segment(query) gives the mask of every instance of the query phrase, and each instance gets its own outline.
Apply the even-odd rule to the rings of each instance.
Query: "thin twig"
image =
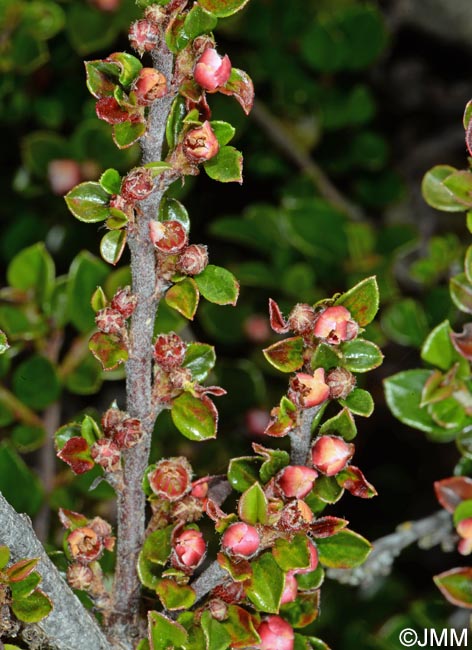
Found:
[[[320,406],[316,406],[302,411],[300,418],[300,422],[299,426],[291,431],[289,435],[291,443],[291,463],[295,465],[305,465],[309,451],[311,442],[311,430],[313,420],[321,408]]]

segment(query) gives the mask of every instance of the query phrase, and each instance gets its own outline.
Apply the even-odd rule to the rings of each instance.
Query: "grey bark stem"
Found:
[[[291,463],[295,465],[305,465],[307,461],[307,457],[310,449],[311,439],[311,429],[313,420],[320,409],[320,406],[316,406],[305,410],[301,414],[299,426],[291,431],[289,435],[291,443]]]
[[[144,433],[142,441],[124,454],[123,489],[118,493],[117,555],[116,570],[113,591],[113,611],[109,625],[109,637],[117,646],[131,650],[142,633],[139,620],[140,586],[136,568],[138,556],[144,540],[145,524],[145,497],[141,485],[142,477],[147,466],[152,433],[156,416],[152,406],[152,359],[151,350],[155,318],[159,300],[156,290],[156,272],[155,251],[149,236],[149,223],[157,214],[164,191],[159,185],[154,192],[139,204],[139,211],[134,228],[130,230],[128,242],[131,255],[132,292],[137,296],[137,307],[132,317],[129,335],[129,359],[126,365],[126,380],[127,410],[130,415],[141,420]],[[166,123],[173,97],[170,93],[152,104],[148,121],[148,131],[141,141],[143,164],[161,160]],[[168,78],[169,88],[172,75],[173,57],[164,44],[153,53],[153,64]]]
[[[46,639],[49,646],[55,650],[76,650],[80,648],[87,648],[95,650],[112,650],[108,642],[95,620],[85,609],[62,578],[56,568],[48,557],[41,543],[33,530],[30,519],[25,515],[18,514],[3,497],[0,492],[0,544],[9,546],[12,561],[30,558],[40,558],[36,571],[40,573],[42,580],[39,586],[51,599],[53,603],[53,610],[47,617],[35,625]]]

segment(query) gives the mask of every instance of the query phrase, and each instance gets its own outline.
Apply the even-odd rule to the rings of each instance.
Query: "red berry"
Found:
[[[231,63],[228,56],[221,57],[214,48],[208,47],[203,53],[196,63],[194,70],[194,80],[203,88],[209,91],[213,91],[227,83],[231,73]]]

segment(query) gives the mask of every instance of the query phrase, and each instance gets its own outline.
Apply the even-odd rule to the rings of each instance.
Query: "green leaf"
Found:
[[[259,475],[260,459],[250,456],[250,457],[231,458],[228,468],[227,477],[228,475],[228,480],[232,487],[239,492],[243,492],[249,488],[258,481]]]
[[[433,365],[444,371],[449,370],[454,363],[460,362],[462,358],[453,346],[450,336],[452,331],[448,320],[445,320],[433,329],[424,342],[421,352],[421,357],[424,361]]]
[[[0,355],[4,354],[10,347],[5,333],[1,330],[0,331]]]
[[[421,188],[423,196],[427,203],[432,207],[439,210],[450,212],[457,212],[465,210],[465,206],[458,202],[453,193],[445,186],[444,181],[453,173],[457,171],[455,168],[447,165],[439,165],[434,167],[426,173],[423,179]]]
[[[198,284],[193,278],[187,278],[173,285],[165,294],[165,300],[167,304],[188,319],[193,320],[198,306],[200,294]]]
[[[201,382],[206,379],[211,370],[213,369],[216,361],[216,356],[214,347],[208,344],[192,342],[188,344],[184,359],[182,366],[191,370],[193,381]]]
[[[10,558],[10,551],[8,547],[4,545],[0,545],[0,570],[4,568],[8,563]]]
[[[177,32],[176,43],[178,50],[182,49],[192,40],[198,36],[210,33],[216,26],[218,22],[216,16],[198,4],[194,4],[193,6],[186,16],[182,28]]]
[[[454,526],[457,526],[459,522],[465,519],[472,518],[472,500],[468,499],[463,501],[456,507],[454,511],[453,520]]]
[[[224,623],[225,628],[230,635],[231,639],[231,645],[232,649],[237,650],[259,645],[261,640],[255,628],[253,619],[249,612],[243,608],[235,605],[228,606],[228,616]]]
[[[352,318],[362,327],[368,325],[374,318],[378,310],[379,304],[379,292],[375,275],[360,282],[348,291],[340,296],[335,302],[336,305],[341,305],[350,311]]]
[[[27,466],[17,452],[13,449],[5,441],[0,446],[0,491],[18,513],[22,513],[26,512],[29,516],[33,516],[37,513],[43,502],[43,489],[38,478]]]
[[[340,366],[342,362],[342,356],[339,349],[325,343],[320,343],[316,348],[311,360],[311,365],[312,369],[323,368],[327,370]]]
[[[92,295],[91,300],[91,306],[95,313],[107,307],[108,305],[108,300],[106,295],[102,287],[98,286]]]
[[[304,569],[308,567],[310,563],[310,556],[308,548],[308,539],[305,534],[298,533],[290,540],[282,538],[277,539],[272,549],[273,556],[279,567],[285,572],[297,569]]]
[[[48,596],[38,589],[37,589],[27,597],[18,599],[13,601],[11,607],[14,614],[21,621],[27,623],[35,623],[46,617],[52,610],[52,604]]]
[[[12,594],[13,600],[26,597],[30,595],[34,591],[41,581],[41,575],[34,570],[31,574],[18,582],[10,582],[10,587]]]
[[[81,183],[68,192],[64,198],[70,211],[78,220],[89,223],[100,222],[106,220],[110,215],[109,203],[110,195],[102,187],[98,182],[89,182]]]
[[[319,431],[320,435],[330,434],[333,435],[338,435],[342,437],[347,441],[354,439],[357,434],[357,428],[351,412],[348,408],[343,408],[338,414],[327,420],[322,424]]]
[[[212,617],[209,611],[204,611],[201,617],[200,624],[205,636],[207,650],[225,650],[230,647],[231,638],[224,625]]]
[[[314,571],[302,574],[297,574],[296,578],[298,585],[299,590],[306,590],[310,591],[314,589],[318,589],[322,585],[324,581],[325,573],[323,567],[319,563],[317,567]]]
[[[263,447],[257,443],[253,443],[253,449],[265,459],[261,467],[259,472],[262,483],[266,483],[282,469],[290,463],[290,457],[287,451],[276,449],[270,449]]]
[[[122,338],[114,334],[108,334],[101,332],[97,332],[89,339],[89,349],[97,360],[101,363],[103,370],[112,370],[128,360],[128,350],[126,344]]]
[[[348,408],[353,414],[365,417],[369,417],[372,415],[374,408],[374,402],[370,393],[364,389],[356,388],[343,400],[339,400],[339,403],[343,406]]]
[[[464,262],[464,268],[467,280],[471,283],[472,283],[472,245],[467,248],[465,259]]]
[[[420,407],[423,388],[432,373],[423,369],[414,369],[400,372],[384,380],[385,393],[388,406],[394,415],[402,422],[407,425],[427,433],[431,439],[444,442],[454,439],[456,432],[449,430],[437,425],[429,414],[426,408]]]
[[[218,141],[221,148],[233,139],[236,131],[232,125],[224,121],[214,120],[209,123]]]
[[[163,566],[167,563],[172,549],[171,539],[174,526],[167,526],[166,528],[158,529],[147,536],[140,552],[137,565],[139,578],[144,585],[150,589],[155,589],[158,583],[159,578],[153,573],[156,567]]]
[[[216,437],[218,417],[217,411],[212,401],[205,396],[201,400],[188,393],[183,393],[173,401],[171,412],[172,419],[176,427],[186,438],[196,441],[201,441]]]
[[[322,501],[322,502],[331,504],[335,503],[340,499],[344,492],[343,488],[339,486],[334,477],[319,476],[316,480],[311,495]],[[305,500],[309,501],[308,496]]]
[[[371,544],[362,536],[350,530],[345,529],[330,537],[318,539],[316,543],[320,562],[325,566],[330,568],[347,569],[351,569],[361,565],[366,559],[372,549]]]
[[[176,199],[169,197],[164,197],[161,202],[159,210],[159,221],[163,222],[169,220],[174,220],[179,222],[184,228],[187,234],[190,232],[190,221],[188,213],[186,209],[182,203]]]
[[[195,602],[196,598],[195,592],[190,585],[179,585],[174,580],[168,579],[164,579],[159,581],[156,587],[156,592],[160,599],[165,609],[172,611],[182,609],[190,609]]]
[[[303,593],[299,594],[296,600],[283,606],[281,612],[284,619],[294,628],[302,628],[307,626],[318,618],[319,612],[320,595],[319,590],[308,593]]]
[[[24,162],[29,171],[41,178],[46,178],[49,164],[54,160],[68,158],[68,148],[67,143],[64,139],[53,133],[39,131],[31,133],[25,137],[22,143]]]
[[[246,595],[258,611],[270,613],[278,613],[281,599],[285,584],[285,578],[284,573],[279,566],[270,552],[265,552],[256,559],[251,562],[252,576],[245,585],[245,591]]]
[[[232,15],[242,9],[246,5],[249,0],[199,0],[199,4],[205,9],[218,17],[226,17]]]
[[[98,98],[113,96],[120,69],[118,64],[99,60],[94,61],[85,61],[86,77],[86,84],[89,91],[95,98],[100,99]]]
[[[434,577],[434,582],[448,601],[457,606],[472,609],[472,567],[463,567],[461,568],[455,568],[440,574]]]
[[[119,65],[120,71],[118,79],[121,85],[125,87],[129,87],[133,81],[137,78],[143,66],[140,60],[134,56],[125,52],[117,52],[110,55],[108,58]]]
[[[169,648],[179,648],[187,642],[188,635],[184,628],[178,623],[155,611],[150,611],[148,614],[148,630],[150,645],[150,650],[169,650]]]
[[[71,392],[78,395],[91,395],[97,393],[103,382],[101,366],[94,357],[87,353],[84,359],[64,377],[65,383],[65,387]]]
[[[11,440],[15,447],[22,453],[34,451],[41,447],[44,443],[46,438],[46,433],[43,427],[24,425],[19,424],[14,428],[11,434]]]
[[[28,406],[36,410],[41,410],[53,403],[59,398],[61,390],[59,379],[54,365],[46,358],[39,355],[33,355],[21,363],[15,370],[12,381],[13,389],[17,397]]]
[[[472,313],[472,285],[468,281],[464,272],[451,278],[449,284],[451,297],[453,301],[460,310],[468,313]]]
[[[304,339],[300,336],[289,338],[279,341],[264,349],[263,353],[267,361],[275,368],[283,372],[291,373],[301,368],[304,363]]]
[[[370,341],[359,338],[345,342],[340,346],[345,358],[345,367],[352,372],[361,373],[369,371],[380,366],[383,360],[383,355],[377,345]]]
[[[113,140],[119,149],[124,149],[130,147],[142,137],[146,131],[146,122],[134,122],[127,121],[113,125]]]
[[[241,152],[231,146],[224,146],[219,149],[219,153],[208,161],[204,163],[204,168],[208,176],[214,180],[225,183],[230,182],[235,182],[242,183],[243,178],[242,175],[243,157]]]
[[[172,104],[166,124],[166,138],[169,149],[173,149],[177,143],[179,135],[183,126],[183,121],[187,113],[186,103],[185,98],[180,95],[177,95]]]
[[[429,331],[427,316],[424,309],[420,303],[410,298],[406,298],[391,305],[383,312],[381,321],[382,327],[389,339],[401,345],[418,347],[421,346]]]
[[[112,265],[116,265],[122,256],[127,240],[127,234],[126,230],[112,230],[104,235],[101,240],[100,249],[101,257],[107,262]]]
[[[95,326],[95,314],[90,303],[90,299],[97,286],[103,284],[108,273],[107,267],[103,262],[86,251],[83,251],[76,256],[71,265],[69,273],[68,293],[69,317],[72,324],[82,333],[89,333]]]
[[[463,170],[465,171],[457,171],[448,176],[444,179],[443,184],[447,189],[451,191],[457,201],[463,204],[463,209],[465,209],[472,206],[472,172]]]
[[[256,482],[241,495],[238,506],[238,511],[240,519],[245,522],[252,525],[258,523],[264,524],[267,520],[268,502],[260,484]]]
[[[23,291],[33,290],[35,297],[41,306],[50,299],[54,287],[55,275],[55,268],[54,263],[43,243],[38,243],[24,249],[13,258],[8,267],[7,272],[7,280],[10,286]]]
[[[239,285],[235,277],[227,269],[217,266],[209,264],[204,271],[195,277],[195,281],[203,297],[210,302],[221,305],[236,305],[239,294]]]
[[[80,431],[81,435],[87,442],[91,446],[103,435],[99,426],[95,420],[89,415],[85,415],[82,421]]]
[[[103,172],[99,179],[99,183],[104,190],[110,195],[115,194],[119,194],[121,189],[121,176],[116,169],[111,168]]]

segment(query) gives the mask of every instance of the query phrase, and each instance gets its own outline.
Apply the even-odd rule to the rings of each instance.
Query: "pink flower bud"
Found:
[[[290,329],[297,334],[305,334],[312,331],[316,318],[316,313],[314,308],[307,304],[301,303],[297,303],[290,313],[287,322]]]
[[[325,435],[316,439],[312,447],[312,460],[314,467],[327,476],[333,476],[340,472],[347,464],[352,457],[354,453],[355,448],[353,444],[345,442],[341,437]]]
[[[135,309],[137,304],[137,300],[136,296],[132,294],[129,286],[124,288],[117,291],[112,299],[111,303],[111,307],[121,313],[123,317],[127,319],[131,316]]]
[[[121,186],[121,194],[126,201],[139,201],[145,199],[152,193],[154,186],[152,175],[149,169],[140,167],[131,170],[123,180]]]
[[[116,428],[113,440],[120,449],[127,449],[132,447],[139,443],[142,438],[143,433],[142,430],[141,421],[136,418],[126,418]]]
[[[214,48],[208,47],[199,58],[194,69],[194,80],[203,88],[209,91],[213,91],[227,83],[231,73],[231,63],[228,56],[221,57]]]
[[[291,571],[286,574],[285,579],[285,585],[283,593],[282,592],[281,605],[292,602],[296,599],[298,590],[298,584],[295,577],[294,578],[294,573]]]
[[[464,556],[470,555],[472,551],[472,538],[462,538],[458,543],[457,549],[460,554]]]
[[[325,381],[325,372],[323,368],[317,368],[313,375],[306,373],[297,373],[290,381],[290,386],[288,394],[289,398],[296,404],[302,408],[309,408],[320,405],[329,398],[329,388]]]
[[[129,40],[132,47],[134,49],[141,55],[145,52],[149,52],[157,46],[159,41],[159,27],[152,21],[145,19],[141,19],[131,24],[129,32]]]
[[[177,535],[174,541],[174,555],[173,559],[175,564],[181,568],[196,569],[203,560],[206,550],[206,544],[203,535],[200,531],[190,529],[184,531]]]
[[[203,477],[193,482],[191,492],[192,496],[199,499],[204,499],[207,497],[209,488],[208,479],[210,477]]]
[[[110,334],[122,334],[126,327],[126,323],[121,313],[114,309],[108,307],[97,312],[95,319],[96,324],[99,330],[102,332]]]
[[[467,539],[472,539],[472,518],[470,517],[465,519],[464,519],[459,522],[456,527],[457,532],[462,538]]]
[[[273,615],[264,620],[259,626],[257,630],[261,639],[261,643],[257,647],[261,650],[293,650],[294,646],[294,632],[292,627],[285,620],[278,616]]]
[[[67,572],[67,582],[73,589],[82,590],[87,590],[92,584],[94,577],[93,571],[87,566],[83,564],[75,563],[68,567]]]
[[[107,542],[106,546],[108,549],[108,544],[107,540],[109,539],[113,540],[112,548],[114,544],[114,539],[115,538],[111,537],[112,532],[112,528],[110,524],[102,518],[97,516],[92,520],[88,524],[91,529],[94,530],[104,543]]]
[[[297,569],[293,571],[293,575],[297,574],[301,575],[309,573],[313,571],[317,568],[319,560],[318,557],[318,553],[317,549],[313,543],[308,539],[308,549],[310,558],[308,567],[303,569]]]
[[[104,548],[102,541],[95,531],[89,527],[81,527],[76,529],[68,535],[67,542],[71,556],[80,563],[89,563],[97,559],[102,555]]]
[[[327,372],[326,383],[330,390],[330,399],[345,399],[356,386],[356,378],[351,372],[344,368],[336,368]]]
[[[178,263],[178,269],[188,275],[197,275],[205,269],[208,263],[208,254],[206,246],[194,244],[185,248],[180,255]]]
[[[181,223],[175,220],[170,220],[162,222],[152,220],[149,224],[150,239],[157,250],[167,255],[179,253],[187,244],[188,238],[187,234]]]
[[[61,197],[81,181],[81,173],[79,164],[75,160],[67,159],[57,159],[49,162],[48,167],[48,178],[53,193]]]
[[[191,130],[187,133],[183,141],[183,151],[186,157],[193,163],[199,163],[207,161],[214,157],[219,152],[219,144],[209,122],[205,121],[202,126]]]
[[[276,480],[277,485],[286,497],[294,497],[298,499],[302,499],[310,493],[313,488],[313,484],[318,475],[316,471],[305,466],[287,466],[277,475]]]
[[[358,330],[358,325],[351,318],[350,312],[344,306],[332,306],[327,308],[320,314],[316,320],[313,332],[316,337],[324,339],[330,344],[336,345],[343,341],[351,340],[357,336]]]
[[[114,472],[119,470],[121,465],[121,454],[119,448],[115,442],[107,438],[102,438],[92,445],[91,450],[91,456],[95,462],[103,467],[106,472]]]
[[[158,462],[154,470],[148,473],[148,478],[150,486],[153,492],[159,496],[169,501],[177,501],[190,491],[191,487],[192,469],[185,457],[175,457],[177,458],[164,459]]]
[[[130,119],[130,114],[123,108],[119,105],[115,98],[111,97],[101,97],[96,103],[95,109],[98,118],[110,124],[118,124]]]
[[[152,68],[142,68],[132,87],[138,104],[144,106],[152,104],[155,100],[160,98],[168,93],[166,77],[160,72]]]
[[[185,342],[176,334],[172,332],[171,333],[158,335],[154,344],[154,359],[159,366],[165,370],[169,371],[179,367],[182,365],[186,352],[187,347]]]
[[[244,557],[249,557],[256,553],[259,548],[260,542],[260,537],[257,529],[253,526],[241,522],[237,522],[229,526],[224,533],[222,537],[222,547],[224,551],[232,555]]]

